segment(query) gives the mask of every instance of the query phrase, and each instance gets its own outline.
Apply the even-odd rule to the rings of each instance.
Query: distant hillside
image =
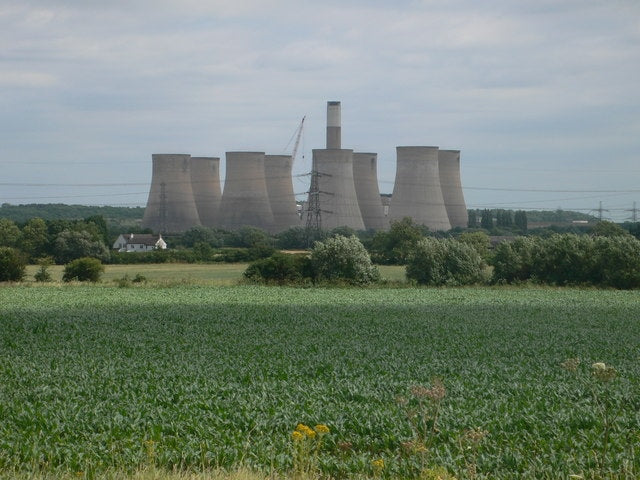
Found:
[[[557,210],[546,210],[526,211],[527,218],[530,223],[570,223],[574,221],[582,221],[597,222],[598,218],[592,215],[569,210],[555,209]]]
[[[7,218],[19,224],[27,221],[32,218],[38,217],[47,220],[56,220],[60,219],[77,220],[100,215],[105,219],[110,230],[125,230],[139,227],[144,213],[144,207],[121,207],[54,204],[36,204],[14,205],[5,203],[0,206],[0,218]]]

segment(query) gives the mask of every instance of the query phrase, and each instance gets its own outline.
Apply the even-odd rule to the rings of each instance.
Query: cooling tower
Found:
[[[448,230],[452,227],[449,222],[440,185],[440,179],[438,165],[438,147],[410,146],[397,147],[397,167],[393,193],[389,211],[389,222],[400,220],[405,217],[411,217],[415,223],[424,225],[433,231],[442,230]]]
[[[264,166],[267,192],[272,213],[273,213],[273,232],[277,233],[299,225],[300,219],[297,213],[296,204],[293,188],[292,173],[292,157],[289,155],[265,155],[264,162]]]
[[[468,214],[461,184],[460,169],[460,150],[439,150],[438,157],[439,174],[443,198],[451,227],[467,227],[468,223]]]
[[[220,223],[223,228],[234,230],[244,226],[251,226],[270,231],[274,228],[274,219],[268,196],[265,175],[265,152],[226,152],[226,171],[224,188],[220,206]]]
[[[353,172],[354,182],[358,203],[361,213],[365,229],[370,230],[382,230],[387,228],[387,220],[384,214],[378,185],[377,172],[377,153],[353,153]]]
[[[341,149],[341,102],[337,101],[329,101],[327,104],[327,128],[326,149]]]
[[[359,206],[353,178],[353,151],[345,149],[313,149],[312,176],[315,176],[316,183],[312,180],[312,190],[309,195],[309,204],[311,209],[315,203],[318,208],[316,212],[307,212],[307,215],[320,215],[320,227],[326,231],[341,226],[345,226],[358,230],[364,230],[364,225]],[[313,195],[317,195],[317,202],[314,202]],[[314,182],[318,189],[314,192]]]
[[[191,168],[190,154],[152,154],[152,181],[147,204],[144,214],[142,224],[143,228],[151,228],[154,232],[163,233],[176,233],[185,231],[200,223],[191,185]]]
[[[191,157],[191,183],[194,197],[201,224],[207,227],[214,227],[219,225],[218,215],[221,198],[221,191],[219,169],[220,159],[216,157]]]

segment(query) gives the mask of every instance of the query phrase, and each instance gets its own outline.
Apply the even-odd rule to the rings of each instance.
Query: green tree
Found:
[[[93,257],[100,260],[107,261],[110,255],[109,251],[103,242],[94,239],[90,233],[85,231],[80,231],[66,230],[58,234],[54,242],[53,252],[56,262],[62,264],[70,262],[72,260],[83,257]]]
[[[276,240],[278,248],[285,249],[304,249],[307,245],[307,234],[305,228],[301,227],[293,227],[281,232],[276,235]]]
[[[0,281],[4,282],[7,281],[21,281],[24,276],[26,266],[26,262],[22,253],[14,248],[2,246],[0,249]]]
[[[514,283],[523,282],[531,279],[534,271],[534,259],[542,241],[542,239],[535,237],[517,237],[513,242],[503,242],[497,245],[494,251],[491,261],[493,268],[493,281],[496,283]]]
[[[63,277],[63,281],[68,282],[76,280],[77,281],[83,281],[98,282],[104,270],[104,267],[98,258],[84,257],[83,258],[79,258],[72,261],[65,266]]]
[[[21,232],[17,225],[11,220],[4,218],[0,218],[0,246],[11,247],[19,247],[21,239]]]
[[[251,248],[256,247],[273,247],[274,243],[274,238],[265,231],[255,227],[246,226],[241,228],[236,231],[232,232],[227,240],[226,245],[230,246]]]
[[[501,227],[507,227],[507,228],[512,226],[513,222],[512,214],[510,210],[498,209],[496,213],[496,226]]]
[[[406,264],[409,254],[416,244],[420,240],[428,233],[428,229],[423,226],[415,224],[411,218],[406,217],[401,220],[397,221],[391,223],[389,231],[380,231],[375,234],[372,240],[370,249],[372,257],[376,263],[383,264]]]
[[[457,240],[470,246],[474,248],[480,255],[485,261],[488,261],[490,254],[490,249],[491,245],[490,238],[484,231],[477,231],[475,232],[466,232],[461,234],[457,239]]]
[[[84,219],[83,223],[89,225],[94,225],[96,234],[107,246],[111,243],[108,230],[107,224],[105,218],[101,215],[93,215]]]
[[[372,263],[368,253],[356,236],[346,237],[338,235],[321,242],[316,242],[311,255],[311,261],[317,280],[340,281],[353,284],[368,284],[378,281],[380,277],[378,270]]]
[[[49,239],[46,222],[40,218],[31,218],[22,229],[22,250],[32,259],[45,256],[48,251]]]
[[[444,285],[453,286],[482,283],[486,281],[485,270],[486,265],[476,249],[465,243],[450,239],[424,238],[417,243],[409,258],[406,269],[406,275],[408,279],[413,280],[422,285],[440,286]]]
[[[607,237],[622,236],[629,235],[629,232],[619,225],[613,222],[607,221],[600,221],[593,227],[592,232],[595,236]]]
[[[640,288],[640,240],[637,239],[630,235],[619,235],[610,237],[597,237],[594,242],[596,273],[593,280],[603,286],[621,289],[629,289]]]
[[[48,282],[52,280],[51,274],[48,270],[53,263],[53,259],[50,257],[43,257],[38,260],[39,269],[34,275],[34,279],[38,282]]]
[[[245,278],[255,281],[269,283],[284,284],[299,283],[305,278],[311,279],[312,274],[310,263],[310,258],[306,255],[294,255],[277,252],[268,258],[256,260],[250,264],[243,274]]]
[[[593,238],[585,235],[565,234],[555,234],[541,242],[540,248],[536,250],[533,261],[534,274],[541,282],[556,285],[577,285],[594,283],[595,273],[595,255]]]
[[[477,228],[477,222],[478,224],[477,215],[477,211],[474,209],[470,209],[472,210],[468,210],[468,227],[471,228]]]
[[[207,244],[214,248],[218,248],[224,245],[223,233],[218,230],[202,226],[195,226],[183,233],[182,238],[182,244],[187,247],[194,247],[196,244],[201,243]]]
[[[526,233],[528,228],[528,222],[527,215],[526,211],[522,210],[517,210],[514,215],[514,224],[522,233]]]
[[[493,215],[491,210],[485,209],[482,211],[481,220],[481,227],[485,229],[490,230],[493,228]]]

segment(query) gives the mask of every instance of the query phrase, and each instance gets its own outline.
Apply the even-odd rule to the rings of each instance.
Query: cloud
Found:
[[[5,155],[28,162],[40,158],[44,150],[50,163],[89,157],[100,163],[119,158],[135,159],[126,176],[147,181],[150,153],[165,149],[224,156],[224,150],[262,149],[280,152],[303,114],[307,114],[306,148],[324,146],[324,101],[343,100],[343,139],[356,148],[379,151],[381,181],[393,181],[396,144],[434,144],[463,149],[463,162],[516,165],[537,159],[541,168],[554,168],[559,163],[596,165],[605,150],[615,149],[617,169],[632,166],[639,146],[640,95],[636,85],[640,70],[640,5],[634,0],[566,0],[417,1],[328,0],[322,4],[308,0],[251,1],[157,0],[127,1],[9,0],[0,7],[0,84],[7,94],[0,101],[0,135]],[[482,179],[490,186],[514,183],[514,172]],[[12,170],[13,179],[30,175],[29,169]],[[586,172],[584,184],[600,180]],[[470,193],[478,199],[499,193]],[[90,164],[81,175],[92,176]],[[524,185],[529,177],[518,177]]]

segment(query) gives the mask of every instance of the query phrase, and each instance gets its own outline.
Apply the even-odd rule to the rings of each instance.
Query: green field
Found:
[[[102,277],[102,282],[106,283],[121,279],[127,274],[129,278],[133,278],[138,274],[144,275],[148,281],[158,283],[180,283],[212,285],[233,285],[242,279],[242,275],[248,264],[238,263],[188,264],[165,263],[164,264],[105,265],[105,272]],[[382,278],[394,282],[405,282],[404,274],[405,270],[404,266],[378,266]],[[58,265],[49,266],[49,271],[54,281],[62,281],[64,266]],[[34,275],[40,268],[35,265],[31,265],[26,268],[25,277],[25,282],[34,282]]]
[[[326,423],[331,429],[317,458],[320,471],[335,478],[373,474],[371,461],[382,458],[386,465],[380,476],[390,478],[417,477],[422,467],[442,467],[458,478],[567,478],[573,473],[596,479],[604,470],[616,473],[605,478],[636,478],[640,471],[640,296],[632,291],[470,288],[460,289],[304,289],[246,286],[188,286],[127,288],[59,285],[0,287],[0,471],[100,472],[110,469],[130,471],[150,462],[165,470],[247,466],[268,471],[289,472],[293,466],[291,433],[298,423]],[[425,452],[406,447],[415,437],[407,417],[413,385],[431,386],[433,377],[440,377],[446,389],[433,442]],[[619,376],[606,384],[598,383],[589,372],[593,361],[615,366]],[[561,361],[575,356],[583,360],[575,374],[560,367]],[[487,432],[486,437],[471,445],[465,432],[476,426]],[[610,414],[606,455],[603,451],[603,405]]]

